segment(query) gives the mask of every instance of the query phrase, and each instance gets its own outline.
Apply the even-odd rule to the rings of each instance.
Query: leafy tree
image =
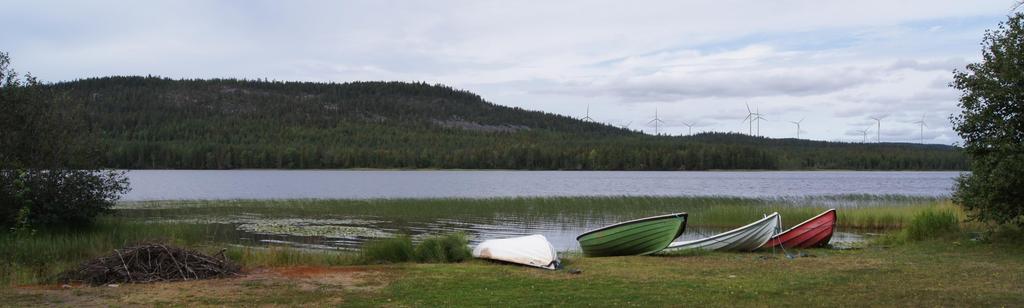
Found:
[[[98,214],[108,210],[121,193],[128,191],[128,184],[123,172],[98,169],[95,163],[98,156],[97,139],[92,136],[83,105],[45,86],[27,73],[23,79],[11,69],[9,55],[0,51],[0,227],[28,230],[33,227],[70,226],[87,224]]]
[[[964,150],[971,160],[971,173],[963,175],[957,181],[953,200],[970,211],[974,219],[1002,224],[1013,223],[1024,227],[1024,14],[1018,13],[999,25],[998,29],[987,31],[983,39],[982,62],[966,65],[966,71],[955,71],[952,86],[962,92],[959,104],[962,109],[961,113],[952,117],[955,129],[964,140]]]

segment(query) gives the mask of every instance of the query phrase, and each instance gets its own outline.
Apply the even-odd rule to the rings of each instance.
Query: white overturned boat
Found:
[[[692,249],[742,251],[751,251],[759,248],[767,242],[776,234],[779,232],[781,225],[781,216],[776,212],[761,219],[745,226],[702,239],[676,242],[671,243],[665,251]]]
[[[521,237],[487,240],[477,245],[472,252],[473,256],[477,258],[495,260],[554,270],[560,265],[557,253],[553,247],[543,235],[531,235]]]

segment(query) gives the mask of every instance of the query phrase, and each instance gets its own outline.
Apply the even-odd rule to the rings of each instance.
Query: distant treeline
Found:
[[[210,169],[251,168],[414,168],[628,170],[785,169],[922,170],[965,170],[965,157],[951,146],[906,144],[861,144],[761,138],[736,134],[708,133],[690,137],[653,136],[598,123],[586,122],[564,116],[491,104],[475,94],[443,86],[420,83],[386,82],[323,83],[234,80],[174,80],[151,77],[107,77],[52,84],[53,91],[74,100],[86,100],[92,122],[102,132],[107,167],[135,169],[164,168]]]

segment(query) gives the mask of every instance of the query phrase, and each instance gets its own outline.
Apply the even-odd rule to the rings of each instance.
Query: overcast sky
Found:
[[[656,109],[669,134],[687,134],[682,122],[697,122],[692,131],[747,131],[745,102],[762,113],[761,135],[779,138],[796,136],[796,126],[788,122],[804,118],[802,138],[825,140],[862,141],[861,130],[870,127],[869,140],[874,141],[877,128],[869,116],[883,116],[881,140],[918,142],[920,131],[916,122],[926,115],[925,142],[950,144],[959,141],[947,119],[956,109],[957,92],[948,87],[953,69],[978,60],[983,32],[1005,19],[1015,1],[573,1],[5,1],[0,1],[0,50],[10,52],[17,71],[28,71],[48,82],[109,75],[157,75],[175,78],[231,77],[313,81],[398,80],[441,83],[478,93],[493,103],[582,117],[589,106],[592,119],[654,133],[648,124]]]

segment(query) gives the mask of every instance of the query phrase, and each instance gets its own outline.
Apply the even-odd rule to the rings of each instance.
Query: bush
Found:
[[[415,246],[409,236],[403,236],[369,241],[362,247],[362,255],[366,263],[396,263],[413,261],[427,263],[444,263],[465,261],[472,256],[468,246],[468,241],[463,233],[455,233],[446,235],[428,237]]]
[[[411,238],[408,236],[400,236],[398,237],[373,240],[369,241],[363,245],[362,254],[365,260],[369,263],[394,263],[407,262],[413,260],[414,248]]]
[[[4,205],[4,209],[0,211],[0,226],[24,229],[35,227],[75,227],[91,223],[96,216],[109,211],[121,194],[128,191],[128,184],[123,172],[117,171],[82,170],[68,170],[0,170],[0,200]]]
[[[455,233],[446,235],[427,238],[416,247],[415,254],[415,258],[417,262],[430,263],[436,263],[459,262],[469,259],[471,257],[471,253],[468,247],[468,241],[463,233]]]
[[[908,240],[921,240],[939,237],[951,234],[959,230],[959,224],[957,216],[953,213],[949,211],[941,211],[927,210],[916,215],[910,222],[903,232],[904,237]]]

